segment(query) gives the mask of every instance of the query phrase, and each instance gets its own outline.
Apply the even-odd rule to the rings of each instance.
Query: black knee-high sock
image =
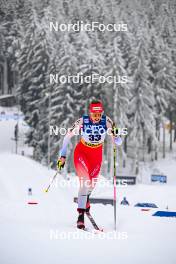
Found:
[[[90,194],[88,194],[87,197],[87,204],[89,202]]]

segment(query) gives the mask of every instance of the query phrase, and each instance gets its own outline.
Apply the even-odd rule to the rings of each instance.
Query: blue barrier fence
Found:
[[[138,203],[134,206],[137,207],[143,207],[154,208],[158,208],[156,204],[152,203]]]
[[[156,182],[167,183],[167,176],[163,175],[158,175],[154,174],[152,175],[151,176],[151,180],[152,182]]]
[[[154,213],[153,216],[164,217],[176,217],[176,212],[166,211],[158,211]]]

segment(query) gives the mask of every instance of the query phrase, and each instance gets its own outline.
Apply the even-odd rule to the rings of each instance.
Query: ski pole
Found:
[[[45,192],[49,192],[47,191],[51,188],[50,187],[54,181],[58,173],[58,170],[54,176],[53,176],[52,180],[48,186],[46,190],[45,188]]]
[[[52,180],[47,188],[46,190],[45,188],[45,192],[49,192],[47,191],[51,188],[50,187],[54,181],[58,173],[58,169],[56,173],[53,177]],[[60,170],[64,167],[63,166],[59,160],[59,168]]]
[[[114,209],[114,228],[116,231],[116,147],[115,145],[113,150],[114,158],[114,174],[113,178],[114,190],[114,197],[113,201]]]

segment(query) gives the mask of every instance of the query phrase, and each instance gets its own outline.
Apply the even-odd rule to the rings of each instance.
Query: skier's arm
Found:
[[[71,128],[69,128],[67,133],[64,138],[63,141],[62,147],[60,151],[60,156],[59,160],[61,160],[61,164],[62,166],[65,162],[66,157],[67,147],[70,141],[70,140],[73,136],[78,134],[81,127],[83,123],[83,118],[78,119],[74,124],[73,124]]]
[[[122,143],[122,140],[120,136],[118,135],[116,135],[116,131],[117,127],[116,129],[115,124],[107,115],[106,120],[106,124],[108,131],[108,135],[110,135],[114,144],[119,145],[123,144]]]

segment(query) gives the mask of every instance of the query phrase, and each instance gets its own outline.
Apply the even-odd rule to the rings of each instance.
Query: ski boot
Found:
[[[80,229],[85,229],[84,218],[85,209],[78,208],[77,210],[79,214],[77,222],[77,228]]]

